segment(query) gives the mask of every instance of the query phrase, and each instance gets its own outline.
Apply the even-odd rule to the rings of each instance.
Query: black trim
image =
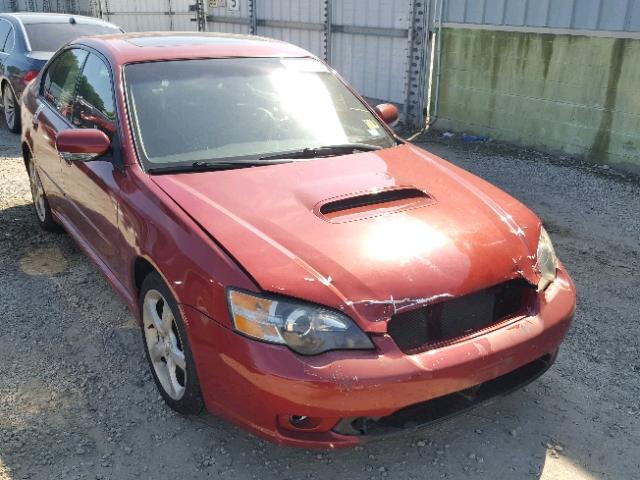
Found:
[[[547,371],[554,363],[557,355],[555,351],[503,375],[467,389],[447,395],[405,407],[388,416],[379,418],[363,417],[345,417],[333,428],[334,432],[349,436],[360,436],[364,440],[392,436],[414,431],[433,425],[468,411],[482,404],[487,404],[501,397],[511,394],[537,379]]]
[[[400,200],[421,198],[424,199],[430,199],[431,197],[423,191],[416,188],[402,188],[397,189],[354,196],[326,203],[320,207],[320,213],[324,215],[331,213],[353,209],[361,207],[391,202]]]
[[[451,343],[494,327],[507,320],[532,313],[535,305],[535,287],[523,279],[515,279],[457,297],[444,299],[435,303],[394,314],[388,324],[388,332],[398,347],[406,354],[419,353],[428,349]]]

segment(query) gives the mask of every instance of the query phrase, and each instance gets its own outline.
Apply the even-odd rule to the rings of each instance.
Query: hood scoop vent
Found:
[[[430,195],[419,189],[411,187],[383,190],[377,190],[365,193],[351,194],[327,200],[318,204],[314,210],[319,217],[332,223],[343,223],[400,212],[433,204],[435,200]]]

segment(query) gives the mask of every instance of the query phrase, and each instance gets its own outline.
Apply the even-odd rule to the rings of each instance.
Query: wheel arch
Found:
[[[3,109],[6,98],[6,93],[7,89],[9,89],[13,98],[14,106],[14,125],[11,127],[6,119],[6,112],[4,112],[5,122],[7,126],[12,133],[20,134],[22,121],[21,116],[21,111],[20,98],[16,93],[16,89],[13,83],[10,79],[3,77],[0,83],[0,97],[3,103]]]
[[[26,169],[28,170],[29,166],[29,162],[30,162],[33,156],[32,152],[30,147],[26,141],[22,141],[24,142],[21,142],[21,147],[24,164]]]
[[[19,101],[15,93],[15,90],[11,82],[7,77],[3,76],[0,80],[0,94],[3,98],[5,89],[7,86],[12,89],[13,94],[16,99],[16,101]]]
[[[189,328],[189,323],[183,308],[182,302],[176,291],[175,286],[155,263],[146,255],[140,253],[136,257],[133,263],[131,275],[132,277],[136,306],[135,315],[139,323],[143,322],[140,313],[140,295],[145,278],[155,272],[162,280],[173,297],[181,315],[190,340]]]
[[[134,261],[133,270],[133,284],[136,290],[136,298],[139,298],[140,292],[145,278],[150,274],[154,272],[158,273],[162,277],[164,278],[160,273],[156,267],[146,258],[142,256],[137,256]]]
[[[157,273],[163,281],[171,293],[178,304],[180,304],[179,298],[172,284],[167,277],[157,265],[147,256],[143,254],[138,254],[134,260],[131,274],[133,282],[132,284],[135,289],[135,294],[136,302],[139,298],[143,282],[147,276],[153,273]]]

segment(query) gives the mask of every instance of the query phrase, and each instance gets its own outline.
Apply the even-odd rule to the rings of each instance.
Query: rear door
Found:
[[[53,207],[68,218],[68,207],[62,184],[62,173],[61,160],[58,154],[55,144],[56,137],[59,132],[70,127],[72,114],[72,106],[79,77],[88,53],[84,49],[72,48],[64,51],[51,61],[43,74],[38,99],[38,106],[32,118],[33,130],[33,153],[48,197]]]
[[[7,74],[5,64],[9,53],[4,50],[4,46],[7,41],[9,34],[13,35],[12,28],[11,24],[7,20],[0,18],[0,59],[1,75],[6,78]]]
[[[120,236],[118,229],[118,207],[117,196],[119,189],[119,182],[123,177],[123,173],[115,165],[113,153],[110,153],[87,162],[71,161],[62,161],[62,180],[71,219],[83,238],[112,272],[117,272],[121,270],[118,245]],[[117,152],[118,138],[116,134],[117,128],[112,76],[110,69],[105,61],[95,53],[89,53],[79,78],[71,113],[71,124],[68,128],[93,129],[102,130],[110,139],[115,147],[113,151]]]

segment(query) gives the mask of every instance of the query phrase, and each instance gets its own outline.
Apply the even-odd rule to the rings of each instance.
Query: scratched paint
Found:
[[[453,295],[448,293],[444,293],[424,298],[405,298],[396,300],[392,297],[388,300],[371,300],[349,301],[346,302],[347,305],[352,307],[360,305],[368,306],[372,305],[391,306],[393,309],[393,314],[401,313],[401,312],[418,307],[431,304],[439,300],[453,297]]]

